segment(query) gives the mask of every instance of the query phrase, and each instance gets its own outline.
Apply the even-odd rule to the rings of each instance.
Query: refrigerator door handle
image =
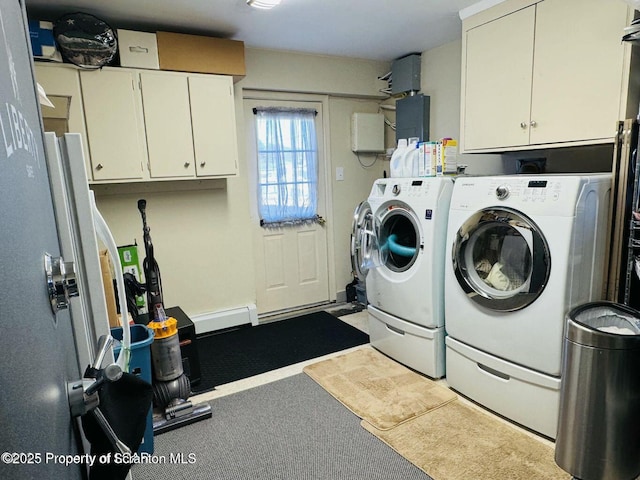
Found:
[[[69,308],[69,298],[80,296],[76,279],[75,266],[73,262],[65,262],[62,257],[54,257],[47,253],[45,253],[44,263],[47,286],[52,310],[54,314],[61,310]]]

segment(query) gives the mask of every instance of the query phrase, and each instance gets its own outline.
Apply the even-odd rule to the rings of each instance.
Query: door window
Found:
[[[471,240],[466,252],[466,263],[473,266],[471,278],[477,284],[478,288],[488,288],[496,295],[500,296],[501,291],[507,296],[520,289],[530,280],[532,263],[531,232],[527,230],[520,230],[512,226],[498,223],[488,223],[478,228]]]
[[[407,209],[397,206],[390,207],[380,220],[378,239],[380,247],[381,263],[391,270],[397,272],[403,272],[409,269],[415,263],[420,247],[420,236],[418,231],[418,227],[413,215]]]
[[[256,132],[258,163],[258,203],[261,225],[265,226],[318,220],[318,152],[315,121],[316,111],[311,109],[274,108],[254,108],[256,119]]]
[[[459,284],[471,299],[477,303],[492,310],[505,311],[514,311],[525,307],[537,299],[547,284],[551,263],[548,245],[543,235],[533,221],[521,213],[507,208],[489,208],[478,212],[462,225],[458,232],[453,248],[453,267]]]

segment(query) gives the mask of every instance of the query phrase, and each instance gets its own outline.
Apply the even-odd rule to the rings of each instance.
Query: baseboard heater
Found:
[[[258,326],[258,318],[257,309],[255,304],[249,304],[249,305],[241,307],[191,316],[191,319],[195,326],[195,330],[197,335],[241,325],[250,324],[254,326]]]

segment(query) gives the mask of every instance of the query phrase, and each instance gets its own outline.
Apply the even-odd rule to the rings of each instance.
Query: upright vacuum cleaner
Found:
[[[154,434],[159,434],[212,416],[210,404],[206,403],[194,405],[188,399],[191,392],[190,382],[183,369],[177,323],[175,318],[166,316],[164,308],[160,271],[154,256],[154,249],[146,219],[146,200],[140,199],[137,204],[142,218],[144,243],[146,256],[143,262],[143,269],[145,276],[148,313],[150,321],[147,326],[154,332],[154,340],[151,346],[151,356],[153,368],[153,399],[154,407],[162,412],[162,416],[154,415]]]

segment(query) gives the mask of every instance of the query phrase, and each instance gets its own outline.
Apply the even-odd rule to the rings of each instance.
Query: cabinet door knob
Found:
[[[537,127],[537,125],[536,121],[533,120],[530,122],[530,126],[533,128]]]
[[[191,165],[190,164],[189,162],[185,162],[184,165],[185,168],[187,168]]]
[[[206,161],[205,163],[204,161],[200,163],[201,168],[202,167],[205,167],[206,163]]]
[[[99,164],[96,165],[96,169],[99,170],[103,169],[103,165],[99,163]]]
[[[521,121],[520,126],[522,129],[526,129],[527,128],[527,124],[526,122],[522,122]]]

